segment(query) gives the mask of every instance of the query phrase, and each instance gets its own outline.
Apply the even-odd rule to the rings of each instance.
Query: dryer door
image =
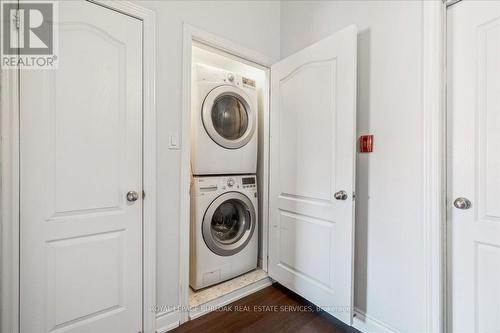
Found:
[[[222,256],[231,256],[241,251],[248,243],[252,237],[255,228],[256,218],[255,208],[249,198],[240,192],[227,192],[218,197],[211,203],[206,212],[203,220],[202,229],[203,237],[206,244],[212,252]]]
[[[235,149],[240,148],[247,144],[251,139],[255,130],[255,114],[254,105],[247,95],[243,90],[233,86],[225,85],[212,89],[204,101],[202,109],[202,116],[204,127],[211,139],[221,146],[228,149]]]

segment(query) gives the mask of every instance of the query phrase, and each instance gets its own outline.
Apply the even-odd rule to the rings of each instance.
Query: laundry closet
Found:
[[[263,254],[267,253],[267,233],[263,224],[265,214],[264,193],[268,187],[262,180],[267,175],[265,154],[270,140],[265,134],[269,109],[264,107],[269,95],[266,69],[201,43],[194,43],[192,47],[191,80],[191,118],[190,192],[189,265],[189,302],[190,316],[194,317],[207,311],[213,302],[222,296],[231,299],[240,295],[242,288],[257,290],[270,284],[266,268],[263,264]]]
[[[274,64],[267,62],[259,55],[236,44],[192,27],[185,27],[183,86],[183,146],[181,216],[180,291],[183,314],[181,324],[265,287],[276,281],[348,324],[352,324],[355,161],[356,77],[356,27],[352,25]]]

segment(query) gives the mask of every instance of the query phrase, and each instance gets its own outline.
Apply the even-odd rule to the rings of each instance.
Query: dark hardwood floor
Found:
[[[346,325],[323,311],[316,311],[316,307],[299,296],[278,284],[273,285],[239,300],[221,309],[186,323],[171,332],[176,333],[212,333],[252,333],[275,333],[279,332],[310,333],[358,333],[360,332]]]

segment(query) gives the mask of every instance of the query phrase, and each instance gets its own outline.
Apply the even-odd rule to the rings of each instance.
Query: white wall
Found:
[[[182,31],[184,22],[235,42],[245,47],[256,51],[273,59],[279,59],[279,25],[280,7],[279,2],[249,1],[241,1],[235,2],[223,1],[142,1],[136,0],[137,4],[155,11],[157,26],[157,67],[156,92],[158,132],[158,215],[157,238],[157,304],[162,305],[179,305],[178,289],[179,273],[179,200],[180,178],[180,150],[168,150],[168,133],[177,132],[181,138],[182,83]]]
[[[400,332],[425,332],[423,219],[422,214],[422,137],[422,3],[418,1],[352,1],[296,2],[282,1],[281,6],[281,56],[285,57],[304,47],[317,41],[349,24],[355,23],[358,27],[358,115],[357,120],[358,134],[374,134],[374,152],[370,154],[358,154],[357,183],[355,286],[355,305],[360,312],[368,315],[368,325],[376,322]]]

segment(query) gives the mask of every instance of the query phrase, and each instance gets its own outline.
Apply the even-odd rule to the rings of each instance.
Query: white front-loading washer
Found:
[[[246,176],[216,176],[194,177],[191,189],[191,219],[190,242],[190,286],[195,290],[207,287],[245,273],[257,267],[258,246],[257,205],[257,188],[255,174]]]
[[[258,110],[257,93],[255,80],[228,71],[200,64],[196,64],[193,69],[194,76],[192,90],[192,120],[191,167],[193,175],[234,174],[247,174],[256,173],[257,165],[258,133]]]

